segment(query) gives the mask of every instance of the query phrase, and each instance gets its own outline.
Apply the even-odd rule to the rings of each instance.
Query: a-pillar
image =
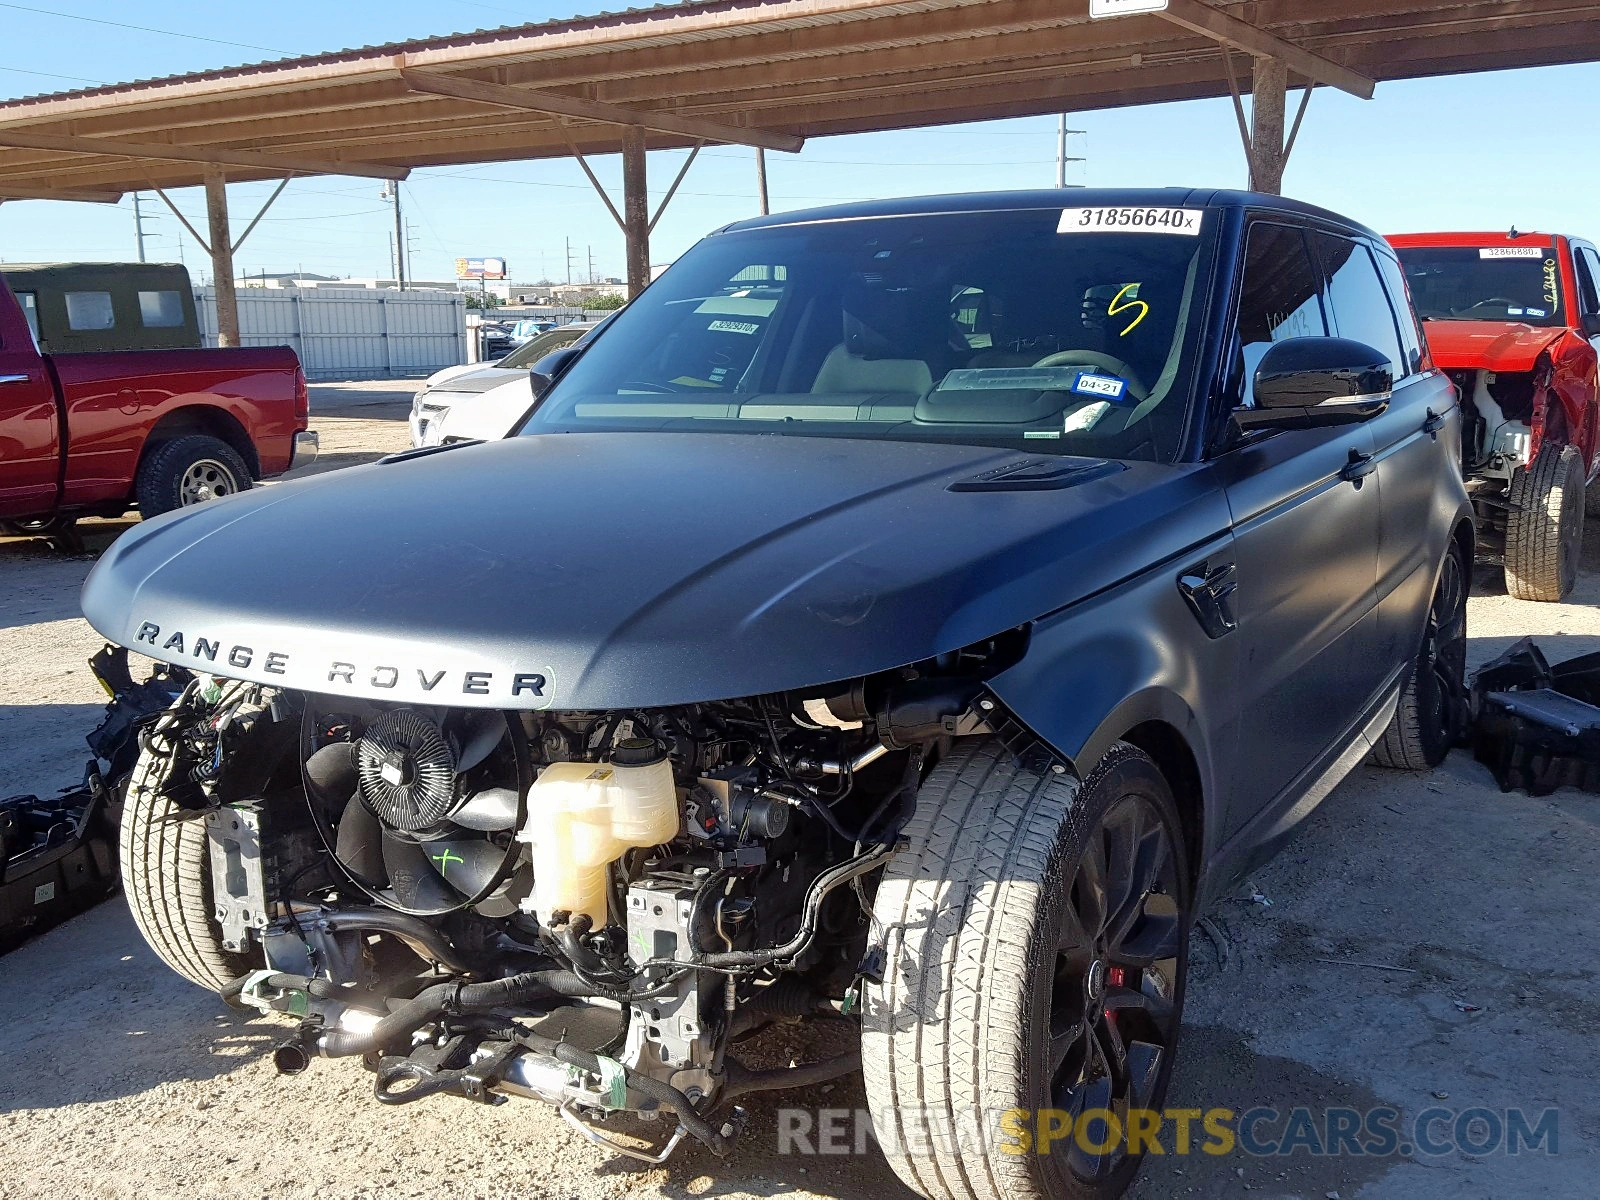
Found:
[[[207,166],[204,180],[209,230],[209,239],[218,326],[218,344],[226,348],[240,345],[239,318],[234,276],[233,253],[224,171],[218,166]]]
[[[1285,143],[1288,65],[1280,59],[1262,57],[1254,59],[1252,118],[1250,155],[1251,185],[1254,190],[1277,195],[1282,193],[1283,179],[1288,156]]]
[[[626,242],[627,276],[629,299],[636,297],[650,282],[650,251],[649,246],[650,220],[647,182],[645,132],[642,127],[629,125],[622,128],[623,224]]]

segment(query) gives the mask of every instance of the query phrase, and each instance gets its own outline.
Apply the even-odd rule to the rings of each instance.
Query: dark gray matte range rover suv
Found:
[[[739,1096],[863,1071],[880,1141],[906,1183],[929,1197],[1109,1196],[1127,1187],[1140,1158],[1107,1132],[1162,1106],[1178,1040],[1191,923],[1364,758],[1424,770],[1445,755],[1460,716],[1472,516],[1459,475],[1457,396],[1430,361],[1392,253],[1376,235],[1329,213],[1257,194],[1174,191],[1000,194],[886,202],[746,221],[704,239],[593,341],[537,364],[520,437],[416,452],[147,521],[116,543],[84,587],[84,612],[112,640],[196,673],[182,699],[150,728],[125,808],[123,867],[131,906],[152,947],[182,975],[239,1001],[299,1017],[276,1059],[291,1074],[317,1056],[365,1056],[381,1101],[532,1096],[556,1105],[580,1134],[636,1156],[663,1157],[687,1136],[724,1154],[745,1125]],[[806,1019],[857,1025],[862,1053],[773,1072],[741,1063],[740,1041],[772,1021]]]

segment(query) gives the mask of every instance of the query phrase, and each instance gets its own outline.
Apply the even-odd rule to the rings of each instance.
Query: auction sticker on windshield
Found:
[[[1508,259],[1541,259],[1549,252],[1548,248],[1532,247],[1495,247],[1479,249],[1480,260]]]
[[[1117,232],[1172,234],[1198,237],[1204,210],[1196,208],[1109,206],[1064,209],[1058,227],[1058,233]]]

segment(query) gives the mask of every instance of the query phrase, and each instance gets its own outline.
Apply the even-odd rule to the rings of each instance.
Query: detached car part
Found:
[[[1475,717],[1472,742],[1475,757],[1490,769],[1503,791],[1524,790],[1535,796],[1547,795],[1565,785],[1600,793],[1600,653],[1583,656],[1551,666],[1532,639],[1524,638],[1476,673],[1471,684]]]
[[[126,650],[109,645],[90,660],[91,669],[112,699],[100,724],[86,738],[95,757],[86,765],[83,783],[45,800],[31,794],[0,798],[0,951],[85,909],[115,891],[118,881],[116,850],[124,786],[140,754],[139,729],[174,702],[189,677],[188,672],[162,663],[147,681],[135,684],[128,670]]]

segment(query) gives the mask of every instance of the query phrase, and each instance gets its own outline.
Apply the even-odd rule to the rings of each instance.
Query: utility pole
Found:
[[[566,285],[571,286],[573,282],[572,261],[572,251],[570,237],[566,237],[565,241]]]
[[[137,260],[141,263],[146,262],[145,234],[143,227],[144,216],[142,212],[140,195],[136,190],[133,194],[133,208],[135,217],[137,252]]]
[[[594,284],[596,281],[592,244],[587,247],[587,253],[588,269],[586,279],[589,284]]]
[[[759,202],[761,215],[769,215],[770,209],[765,154],[764,148],[756,147],[755,151]]]
[[[392,200],[394,211],[394,232],[392,237],[397,285],[399,290],[406,291],[406,237],[401,204],[399,181],[387,181],[384,187],[383,198]]]
[[[1062,189],[1067,187],[1066,169],[1069,162],[1086,162],[1086,157],[1068,157],[1067,152],[1069,135],[1081,135],[1087,131],[1068,129],[1068,116],[1063,112],[1058,119],[1056,187]]]

